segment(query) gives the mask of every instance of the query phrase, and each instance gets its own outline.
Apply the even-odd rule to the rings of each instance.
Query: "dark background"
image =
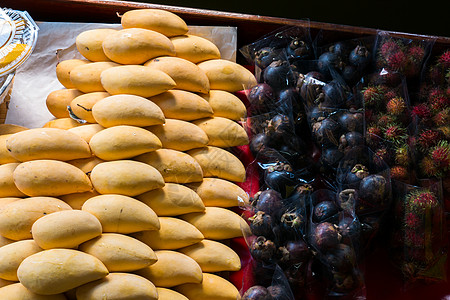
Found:
[[[266,16],[280,17],[296,19],[308,19],[312,21],[367,27],[378,29],[418,34],[445,36],[450,37],[450,0],[424,0],[420,1],[392,0],[346,0],[227,0],[196,0],[192,1],[184,0],[136,0],[140,2],[206,9]]]

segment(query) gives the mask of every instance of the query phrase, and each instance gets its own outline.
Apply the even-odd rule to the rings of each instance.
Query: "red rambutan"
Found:
[[[406,109],[407,109],[406,101],[401,97],[395,97],[388,101],[388,102],[386,105],[387,112],[394,115],[398,116],[404,114]]]
[[[375,125],[368,127],[366,133],[366,143],[371,146],[373,146],[377,145],[381,142],[382,138],[381,138],[383,133],[381,128]]]
[[[405,217],[405,225],[411,228],[413,228],[420,227],[421,223],[421,219],[416,215],[418,214],[412,213],[407,213]]]
[[[431,116],[431,112],[429,108],[426,103],[420,103],[412,108],[411,114],[413,117],[417,117],[421,119],[429,119]]]
[[[383,43],[380,48],[380,54],[384,57],[386,57],[392,54],[393,53],[400,51],[401,49],[400,45],[395,41],[391,39],[389,39],[384,42]]]
[[[450,50],[446,50],[443,54],[439,56],[438,60],[438,64],[444,68],[450,68]]]
[[[403,181],[408,179],[409,175],[408,170],[406,167],[398,165],[391,167],[390,172],[391,178],[396,180]]]
[[[405,231],[405,242],[407,246],[418,248],[422,248],[424,243],[424,239],[423,234],[418,233],[417,230],[408,228]]]
[[[419,166],[421,172],[423,176],[428,177],[440,177],[440,172],[435,165],[433,160],[430,157],[426,156],[420,161]]]
[[[450,124],[450,107],[448,107],[436,113],[433,117],[433,121],[436,126],[441,126],[445,125]]]
[[[386,89],[384,86],[378,85],[376,86],[370,86],[366,88],[363,90],[363,94],[364,104],[367,106],[374,106],[378,105],[383,102]]]
[[[430,150],[430,154],[431,158],[438,169],[443,169],[441,170],[446,171],[450,170],[450,145],[447,141],[443,140],[442,140],[432,149]]]
[[[429,129],[421,132],[418,136],[416,140],[416,144],[420,151],[425,152],[429,150],[429,149],[437,144],[441,138],[441,134],[438,131]]]
[[[409,59],[419,63],[421,63],[424,57],[425,53],[425,51],[423,47],[419,45],[417,45],[409,48],[408,53],[408,57]]]
[[[406,128],[400,126],[400,125],[391,123],[384,127],[384,138],[389,141],[392,142],[397,145],[402,143],[405,142],[408,137],[406,130]]]
[[[396,71],[400,71],[404,68],[406,63],[407,57],[403,51],[397,51],[386,58],[387,65],[388,69]]]
[[[391,155],[388,150],[387,148],[383,147],[378,149],[377,149],[374,154],[374,160],[382,160],[384,163],[389,164],[391,160]],[[375,161],[376,165],[377,164],[379,163],[381,166],[381,162]]]
[[[409,166],[410,162],[410,155],[409,146],[407,145],[401,145],[395,149],[395,161],[398,165],[406,167]]]
[[[443,93],[442,95],[429,98],[429,102],[430,106],[433,111],[438,112],[449,107],[450,107],[450,99],[446,96]]]
[[[406,197],[405,206],[407,212],[411,212],[420,214],[425,212],[427,209],[431,209],[437,206],[439,202],[435,194],[431,191],[427,189],[419,189],[411,191]]]
[[[380,127],[385,127],[388,125],[397,121],[397,119],[395,115],[387,114],[382,114],[378,117],[377,124]]]

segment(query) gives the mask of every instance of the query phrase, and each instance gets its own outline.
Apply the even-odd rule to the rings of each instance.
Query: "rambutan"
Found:
[[[384,41],[381,46],[380,49],[380,54],[382,57],[386,57],[401,50],[401,48],[398,42],[397,42],[392,39],[387,39],[389,40]]]
[[[408,136],[406,130],[406,128],[394,123],[390,123],[384,127],[384,133],[383,135],[385,139],[397,145],[401,144],[407,140]]]
[[[409,176],[408,170],[406,167],[398,165],[391,167],[390,172],[391,178],[396,180],[403,181],[407,180]]]
[[[392,89],[387,90],[384,95],[385,97],[385,101],[387,102],[394,98],[401,97],[396,89],[390,88]]]
[[[405,167],[409,166],[410,162],[410,155],[409,146],[405,144],[405,145],[398,146],[395,150],[395,163],[399,165]]]
[[[403,51],[397,51],[386,58],[386,61],[388,69],[396,71],[400,71],[404,69],[405,65],[406,65],[407,57]]]
[[[423,234],[418,233],[417,230],[411,228],[407,228],[405,231],[405,242],[407,246],[418,248],[422,248],[424,243],[424,239]]]
[[[443,136],[445,139],[450,140],[450,124],[446,124],[448,125],[439,126],[437,129]]]
[[[401,97],[395,97],[388,101],[388,102],[386,106],[387,112],[396,116],[398,116],[404,114],[407,107],[406,101]]]
[[[433,121],[436,126],[441,126],[445,125],[450,124],[450,107],[448,107],[438,112],[434,115],[432,119]]]
[[[379,144],[381,142],[383,133],[381,128],[375,125],[371,125],[373,126],[369,126],[366,131],[366,143],[371,146],[375,146]]]
[[[441,173],[437,168],[434,163],[434,162],[430,157],[426,156],[420,161],[419,166],[421,172],[423,176],[428,177],[440,177]]]
[[[433,111],[438,112],[446,108],[450,107],[450,98],[449,98],[444,94],[441,95],[429,98],[429,102],[430,106]]]
[[[397,119],[395,115],[387,114],[382,114],[378,117],[377,124],[380,127],[385,127],[389,124],[394,123],[398,120]]]
[[[442,140],[432,149],[430,151],[430,156],[434,163],[438,169],[442,169],[445,172],[449,170],[450,170],[450,144],[446,140]]]
[[[380,85],[375,85],[377,86],[370,86],[364,89],[363,90],[363,94],[364,104],[367,106],[374,106],[378,105],[383,102],[386,89],[384,86]]]
[[[421,63],[424,58],[425,54],[425,51],[423,47],[419,45],[415,45],[417,46],[413,46],[408,49],[408,57],[409,59],[415,61],[413,62]]]
[[[412,117],[417,117],[421,119],[426,120],[430,118],[432,114],[431,113],[430,109],[426,103],[421,103],[413,107],[411,113]]]
[[[446,50],[443,54],[439,56],[438,61],[437,63],[445,69],[450,68],[450,50]]]
[[[386,164],[390,164],[391,160],[391,155],[389,151],[386,147],[382,147],[382,148],[377,149],[374,154],[375,154],[373,159],[377,165],[381,165],[382,162],[385,162]],[[382,160],[380,162],[376,161],[378,160]]]
[[[406,212],[409,212],[421,214],[425,212],[427,209],[431,209],[437,206],[439,202],[438,199],[434,193],[428,189],[424,188],[422,189],[418,189],[414,190],[407,194],[405,204]]]
[[[425,152],[427,152],[429,149],[437,144],[441,138],[441,134],[437,131],[435,130],[430,129],[426,130],[423,130],[417,137],[416,141],[416,145],[420,151]]]
[[[421,226],[421,219],[416,215],[418,214],[412,213],[407,213],[404,220],[405,225],[410,228],[416,228]]]

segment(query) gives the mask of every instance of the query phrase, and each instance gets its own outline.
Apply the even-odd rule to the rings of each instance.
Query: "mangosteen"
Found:
[[[288,241],[282,248],[283,255],[280,260],[281,263],[287,266],[295,265],[300,264],[306,263],[312,255],[312,253],[307,244],[304,240],[300,238],[301,239]]]
[[[361,230],[361,225],[358,220],[354,217],[349,216],[345,216],[339,221],[338,228],[340,233],[342,237],[342,243],[352,246],[356,246],[358,242],[360,236]]]
[[[290,42],[286,48],[286,53],[289,59],[303,59],[309,57],[311,53],[311,50],[308,44],[300,38],[296,37],[290,41]]]
[[[291,87],[286,89],[281,90],[278,94],[278,100],[276,104],[277,107],[276,110],[285,114],[289,114],[293,112],[294,108],[297,111],[301,109],[299,108],[304,106],[302,104],[300,107],[300,98],[299,94],[296,89]]]
[[[339,210],[337,205],[333,201],[325,200],[327,201],[322,201],[315,205],[313,209],[313,221],[317,223],[324,222],[322,221],[328,220],[333,217],[336,216]]]
[[[252,113],[258,114],[270,112],[274,107],[276,102],[274,92],[271,86],[265,83],[260,83],[253,87],[252,87],[248,95],[248,99],[250,103],[250,109]]]
[[[377,174],[373,174],[368,176],[361,180],[359,187],[360,205],[374,208],[378,209],[386,205],[385,201],[389,192],[389,187],[386,178],[381,175]]]
[[[327,146],[322,149],[321,158],[322,163],[325,163],[325,165],[336,168],[343,157],[344,153],[337,147],[331,146]]]
[[[326,263],[333,271],[342,273],[346,273],[352,270],[356,263],[356,256],[354,251],[352,247],[345,244],[341,243],[335,248],[330,250],[324,257]]]
[[[251,217],[247,219],[250,221],[250,228],[253,235],[258,236],[263,236],[269,239],[273,237],[273,233],[272,229],[274,225],[272,221],[272,217],[264,212],[262,211],[258,211]]]
[[[280,91],[289,87],[294,87],[295,82],[294,81],[294,76],[289,63],[284,60],[276,60],[271,63],[264,71],[263,76],[264,82],[268,84],[276,91]]]
[[[326,118],[322,120],[314,123],[312,127],[312,132],[317,144],[322,145],[333,145],[338,146],[339,142],[339,138],[342,133],[342,129],[338,122],[337,122],[331,118]]]
[[[264,69],[268,66],[275,60],[276,60],[278,55],[274,48],[268,47],[264,47],[255,52],[255,63],[259,68]]]
[[[320,252],[325,252],[333,248],[335,248],[340,244],[341,236],[337,229],[336,225],[329,222],[318,223],[312,234],[312,243]]]
[[[349,211],[351,212],[354,210],[358,195],[355,189],[345,189],[340,192],[338,196],[338,203],[341,209],[345,211]]]
[[[273,261],[272,260],[276,252],[277,248],[274,242],[270,240],[263,236],[259,236],[251,243],[250,248],[250,252],[253,258],[260,261],[267,262]]]
[[[335,54],[341,58],[343,59],[347,57],[349,52],[349,48],[346,42],[344,42],[340,41],[335,43],[329,47],[329,51]]]
[[[359,182],[363,179],[369,175],[369,173],[368,169],[365,165],[359,164],[355,164],[351,169],[350,171],[344,174],[344,177],[342,181],[345,184],[351,185]]]
[[[354,131],[350,131],[342,135],[339,140],[339,148],[344,154],[356,147],[364,144],[364,139],[363,135],[359,132]]]
[[[269,286],[267,289],[272,297],[273,300],[279,300],[286,299],[287,297],[288,292],[286,291],[286,287],[280,284],[276,284]]]
[[[261,152],[267,149],[267,148],[271,148],[270,143],[270,138],[264,133],[259,133],[252,137],[252,138],[249,144],[249,148],[254,157],[255,157]]]
[[[369,64],[371,59],[369,50],[364,46],[362,45],[358,45],[353,49],[349,55],[349,63],[361,70],[365,69]]]
[[[255,285],[255,286],[250,287],[243,295],[241,299],[244,300],[271,300],[273,299],[271,295],[267,289],[263,286],[259,285]]]
[[[357,111],[345,110],[338,115],[338,121],[345,131],[356,131],[362,133],[363,129],[364,121],[364,116],[362,112]]]
[[[356,275],[357,270],[353,270],[350,272],[332,272],[333,289],[335,292],[342,293],[347,293],[357,288],[361,283],[361,277]]]
[[[347,96],[346,87],[342,83],[337,80],[332,80],[322,87],[323,98],[319,102],[320,107],[329,108],[342,108],[346,104]]]
[[[278,113],[269,120],[266,129],[266,134],[270,137],[272,141],[277,142],[281,141],[285,138],[287,138],[293,135],[293,126],[292,121],[287,115],[281,114]]]
[[[286,193],[288,189],[286,188],[295,186],[297,184],[297,180],[292,168],[290,164],[282,162],[278,162],[273,165],[269,166],[266,170],[264,179],[267,186],[271,189],[276,191],[280,193],[283,198],[287,196]]]
[[[254,201],[253,200],[256,211],[261,211],[273,217],[280,214],[283,207],[282,198],[281,193],[271,189],[261,191],[255,194]]]
[[[307,107],[311,107],[315,105],[317,101],[316,100],[320,96],[322,91],[322,87],[326,84],[324,75],[322,73],[315,71],[310,71],[306,75],[300,74],[299,75],[296,85],[296,87],[300,94]]]
[[[280,222],[280,230],[281,236],[283,240],[290,239],[297,237],[302,234],[305,230],[307,221],[306,220],[306,214],[303,208],[298,208],[293,210],[287,211],[281,215]]]
[[[333,52],[325,52],[319,56],[318,61],[318,68],[320,72],[326,76],[330,76],[332,71],[330,70],[340,70],[344,67],[344,63],[340,57],[340,56]]]
[[[357,68],[357,67],[350,65],[348,65],[344,67],[342,71],[342,77],[348,85],[352,86],[356,84],[360,78],[360,72]]]

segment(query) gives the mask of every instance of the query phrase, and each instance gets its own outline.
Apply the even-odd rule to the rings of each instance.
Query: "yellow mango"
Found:
[[[88,212],[97,217],[102,225],[103,232],[123,233],[126,234],[139,231],[148,230],[159,230],[160,226],[159,220],[156,214],[150,207],[138,200],[127,196],[115,194],[107,194],[95,196],[85,201],[81,209]]]
[[[28,240],[23,240],[14,242],[4,246],[0,247],[0,278],[11,281],[18,281],[17,274],[17,270],[21,262],[27,257],[31,255],[39,252],[43,250],[43,249],[39,247],[35,241],[30,239],[26,239]]]
[[[12,163],[19,162],[18,160],[14,158],[8,150],[6,146],[6,140],[13,134],[6,134],[4,135],[0,135],[0,164]]]
[[[14,158],[20,161],[40,160],[44,159],[53,160],[60,160],[64,161],[68,160],[91,157],[91,151],[87,142],[79,136],[67,130],[56,128],[35,128],[16,133],[10,136],[6,141],[6,146],[8,150]]]
[[[20,264],[17,273],[19,280],[26,288],[35,293],[45,295],[51,295],[65,292],[89,282],[103,278],[109,273],[107,269],[101,261],[95,257],[86,253],[77,250],[69,249],[51,249],[39,252],[28,257]]]
[[[222,277],[214,274],[207,273],[203,273],[203,281],[200,283],[191,283],[183,284],[179,286],[175,287],[175,290],[186,296],[189,300],[208,300],[212,299],[217,300],[236,300],[241,299],[239,292],[235,286],[230,282]]]
[[[16,241],[3,237],[1,234],[0,236],[0,247],[10,244],[14,242]]]
[[[209,80],[204,71],[195,64],[189,61],[179,57],[161,56],[148,61],[143,65],[160,70],[168,74],[176,83],[176,89],[184,90],[199,93],[208,93],[210,89]]]
[[[255,76],[247,69],[241,65],[231,61],[223,59],[212,59],[199,63],[198,65],[206,74],[209,80],[211,89],[223,90],[233,92],[248,89],[256,85],[257,83]]]
[[[46,101],[46,106],[49,111],[54,117],[59,118],[66,118],[70,117],[69,112],[67,109],[73,99],[83,94],[82,92],[76,89],[72,88],[73,89],[62,89],[53,91],[47,96]]]
[[[85,242],[79,246],[79,250],[94,256],[98,258],[107,268],[111,272],[129,272],[144,268],[153,264],[157,261],[156,255],[151,248],[144,243],[132,237],[123,234],[113,233],[104,233],[104,234]]]
[[[88,143],[92,137],[94,135],[100,131],[104,129],[104,127],[98,124],[85,124],[85,125],[72,128],[68,129],[68,131],[76,134],[79,136]]]
[[[13,283],[1,288],[0,289],[0,298],[3,300],[15,300],[19,299],[24,300],[66,300],[65,294],[44,295],[40,295],[32,292],[26,288],[22,283],[16,282],[18,283]]]
[[[191,213],[179,216],[182,219],[192,224],[204,235],[205,239],[220,240],[244,236],[244,233],[249,232],[249,226],[243,218],[236,213],[228,209],[216,207],[206,207],[205,212],[195,213]]]
[[[77,66],[72,69],[70,73],[70,80],[76,89],[77,89],[84,93],[98,92],[105,91],[104,87],[102,85],[100,76],[103,71],[119,65],[113,62],[90,62],[90,63]]]
[[[101,91],[96,92],[92,92],[81,95],[77,97],[72,100],[69,106],[71,111],[77,118],[89,123],[97,123],[93,116],[92,112],[92,108],[96,103],[111,95],[107,92]]]
[[[162,287],[172,287],[186,283],[200,283],[202,280],[202,274],[200,266],[191,258],[184,254],[170,250],[159,250],[154,252],[159,260],[157,262],[145,268],[136,271],[137,274],[146,278],[155,284],[155,286]]]
[[[102,231],[102,227],[100,221],[93,215],[85,211],[79,210],[66,210],[64,211],[55,212],[38,219],[32,226],[32,236],[36,243],[43,249],[62,248],[75,248],[82,243],[101,235]]]
[[[175,81],[167,74],[159,70],[139,65],[125,65],[108,69],[102,72],[101,77],[101,82],[105,90],[112,95],[121,94],[131,94],[144,97],[150,97],[174,88],[176,85]]]
[[[53,160],[34,160],[22,163],[14,170],[13,175],[14,181],[18,189],[25,194],[29,196],[58,196],[71,193],[86,192],[93,188],[88,176],[75,166],[65,162]]]
[[[174,183],[166,183],[163,188],[150,191],[137,196],[138,199],[149,206],[159,216],[174,216],[187,213],[204,211],[205,207],[198,194],[186,186]]]
[[[109,161],[96,165],[91,172],[90,178],[95,189],[102,194],[120,194],[128,196],[135,196],[141,194],[150,190],[163,187],[165,183],[163,178],[157,169],[145,163],[129,160],[119,160],[115,161]]]
[[[194,120],[211,116],[213,115],[213,111],[211,107],[205,99],[194,93],[182,90],[170,90],[161,94],[151,97],[150,100],[156,104],[162,111],[165,117],[171,119],[176,119],[188,121]]]
[[[210,90],[209,94],[202,94],[201,96],[206,100],[207,100],[214,112],[213,117],[222,117],[237,121],[239,121],[246,117],[247,113],[246,105],[241,101],[238,97],[231,93],[226,91],[220,90]]]
[[[175,51],[172,43],[169,38],[155,31],[141,28],[126,28],[110,34],[104,38],[102,45],[105,55],[111,60],[120,64],[135,65],[142,64],[151,59],[160,56],[171,55],[175,55]]]
[[[197,182],[202,181],[203,177],[202,169],[196,160],[186,153],[180,151],[169,149],[161,149],[140,155],[133,159],[149,164],[158,170],[163,177],[165,182],[182,183]]]
[[[79,126],[83,125],[73,119],[68,117],[69,118],[59,118],[52,120],[49,121],[43,125],[43,128],[54,128],[65,129],[65,130]]]
[[[204,131],[194,124],[189,122],[180,120],[172,119],[166,119],[165,124],[151,126],[146,128],[157,136],[161,142],[163,147],[169,149],[183,151],[206,146],[208,142],[208,136]]]
[[[157,287],[158,296],[158,300],[190,300],[187,298],[183,295],[173,290],[166,288]]]
[[[194,226],[183,220],[172,217],[159,217],[160,229],[151,231],[141,231],[133,234],[133,236],[146,244],[155,250],[172,250],[182,248],[199,242],[204,239],[202,233]]]
[[[27,196],[19,190],[16,186],[13,179],[13,173],[16,168],[20,163],[9,163],[1,165],[0,166],[0,197],[22,197]]]
[[[92,156],[92,157],[67,161],[70,164],[78,168],[85,173],[89,175],[89,174],[96,165],[105,161],[95,156]]]
[[[76,300],[118,299],[125,300],[136,300],[141,299],[158,300],[158,293],[156,288],[152,282],[139,275],[127,273],[110,273],[105,277],[96,281],[88,283],[76,289]]]
[[[70,75],[71,71],[76,67],[82,65],[90,63],[88,60],[82,59],[67,59],[69,60],[64,60],[59,62],[56,67],[56,75],[59,82],[67,89],[74,89],[75,85],[71,82]]]
[[[16,201],[21,199],[23,198],[13,197],[1,197],[0,200],[0,210],[6,205],[8,204]],[[1,248],[1,244],[0,246]]]
[[[225,244],[215,241],[205,239],[195,244],[178,250],[192,258],[199,264],[203,272],[208,272],[212,273],[226,271],[236,271],[240,270],[241,266],[240,258],[236,252]]]
[[[195,191],[201,199],[205,206],[227,207],[242,206],[248,205],[249,201],[249,197],[247,193],[240,187],[234,183],[229,181],[218,178],[204,178],[202,182],[194,183],[190,183],[186,185]]]
[[[190,61],[194,63],[198,63],[206,60],[215,59],[220,59],[221,55],[219,49],[214,43],[207,39],[196,35],[188,34],[172,37],[170,37],[175,49],[176,56]]]
[[[121,94],[107,97],[96,103],[92,108],[92,114],[97,123],[105,127],[110,127],[120,125],[126,125],[142,127],[161,124],[165,123],[165,115],[159,106],[145,98],[134,95]]]
[[[193,157],[200,165],[202,169],[204,177],[216,177],[237,182],[244,182],[246,177],[245,168],[241,161],[233,154],[221,148],[210,146],[194,149],[187,151],[187,153]]]
[[[90,191],[81,193],[75,193],[64,195],[59,196],[59,198],[69,205],[72,209],[76,209],[81,210],[84,203],[89,199],[96,196],[100,195],[97,191],[93,190]]]
[[[72,208],[67,204],[61,200],[51,197],[30,197],[15,201],[4,206],[0,211],[0,235],[12,240],[19,240],[30,239],[32,238],[31,229],[34,222],[40,218],[51,213],[63,210],[71,210]]]
[[[121,23],[123,28],[143,28],[153,30],[167,36],[173,36],[185,34],[188,30],[187,25],[184,20],[177,15],[171,12],[166,10],[156,9],[136,9],[125,12],[122,16]]]
[[[109,61],[109,58],[105,54],[102,47],[102,43],[107,36],[116,32],[117,30],[109,28],[98,28],[84,31],[77,35],[75,42],[77,50],[87,59],[94,62],[103,61]]]
[[[12,124],[0,124],[0,136],[2,135],[13,134],[22,131],[27,130],[28,128],[23,126]]]
[[[208,145],[224,148],[246,145],[250,142],[247,134],[245,130],[241,125],[234,121],[226,118],[220,117],[211,117],[193,121],[193,123],[201,128],[207,135],[209,140]]]
[[[11,281],[5,280],[0,278],[0,288],[2,287],[16,283],[15,281]],[[5,293],[5,290],[0,290],[1,292],[0,291],[0,296],[4,296],[6,297],[4,293]],[[14,294],[14,298],[16,295],[17,294]]]
[[[120,125],[116,126],[110,127],[99,132],[92,137],[89,143],[92,153],[96,156],[104,160],[115,160],[131,158],[138,155],[156,150],[161,148],[162,144],[156,135],[146,129],[134,126],[124,125]]]

